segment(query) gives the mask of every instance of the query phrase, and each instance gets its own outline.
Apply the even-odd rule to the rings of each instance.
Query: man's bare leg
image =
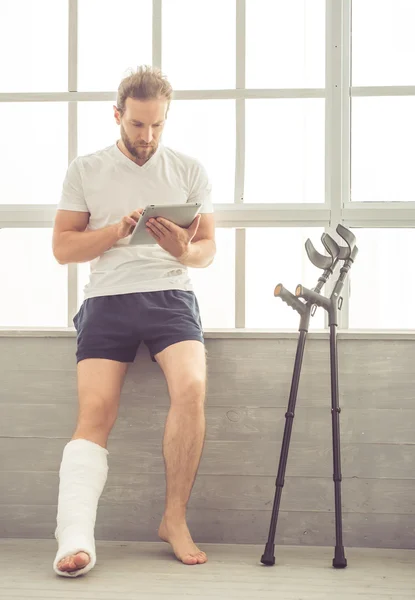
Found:
[[[204,406],[206,382],[206,361],[204,344],[197,341],[185,341],[170,346],[155,357],[164,372],[169,390],[171,405],[167,419],[163,443],[163,452],[166,470],[166,501],[165,512],[159,530],[159,537],[171,545],[177,558],[184,563],[189,565],[206,563],[207,555],[199,549],[192,540],[186,521],[186,510],[201,458],[205,434],[205,423]]]
[[[127,364],[104,359],[88,359],[78,363],[78,384],[79,410],[77,426],[72,440],[88,440],[106,449],[109,434],[116,420],[121,390],[127,368]],[[57,565],[59,571],[71,573],[85,568],[90,563],[90,556],[83,551],[76,554],[64,557]]]

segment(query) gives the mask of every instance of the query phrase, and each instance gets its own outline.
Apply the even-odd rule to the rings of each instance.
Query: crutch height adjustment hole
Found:
[[[336,412],[340,414],[341,412],[341,407],[338,407],[334,409],[332,407],[331,411],[332,413]]]
[[[286,418],[289,418],[294,419],[294,412],[287,412],[285,415]]]

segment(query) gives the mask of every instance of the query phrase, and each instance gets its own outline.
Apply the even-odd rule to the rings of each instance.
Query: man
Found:
[[[77,365],[79,412],[76,429],[72,439],[65,447],[61,464],[56,537],[59,547],[54,563],[54,571],[61,576],[74,577],[88,572],[96,563],[94,532],[97,505],[107,478],[107,440],[116,419],[120,394],[128,363],[133,362],[140,342],[144,342],[166,377],[170,398],[170,406],[163,442],[163,453],[166,471],[166,505],[159,531],[160,538],[170,543],[177,558],[188,565],[206,563],[207,557],[193,542],[186,523],[186,509],[202,454],[205,432],[204,400],[205,396],[206,364],[203,335],[198,306],[186,267],[208,267],[216,254],[210,183],[204,169],[197,161],[163,146],[160,142],[172,95],[172,88],[160,71],[149,67],[142,67],[120,83],[114,114],[122,138],[113,146],[73,161],[68,169],[54,225],[53,250],[55,258],[62,264],[91,261],[90,281],[85,290],[85,299],[74,321],[77,332]],[[128,238],[146,204],[182,202],[202,202],[201,213],[186,230],[164,219],[153,220],[146,225],[157,245],[128,246]]]

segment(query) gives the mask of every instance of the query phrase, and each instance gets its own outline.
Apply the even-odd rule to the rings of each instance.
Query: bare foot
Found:
[[[90,558],[88,554],[84,552],[80,552],[75,555],[68,556],[63,559],[58,563],[57,567],[59,571],[66,572],[73,572],[82,569],[88,565],[90,561]]]
[[[189,565],[202,564],[207,562],[207,557],[205,553],[199,550],[193,541],[186,523],[184,520],[180,522],[176,522],[168,521],[164,516],[158,532],[160,538],[171,545],[176,556],[182,563]]]

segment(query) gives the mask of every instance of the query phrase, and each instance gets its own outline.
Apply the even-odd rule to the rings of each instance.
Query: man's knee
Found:
[[[171,390],[171,401],[175,404],[184,404],[195,408],[199,408],[203,406],[205,400],[206,388],[206,382],[204,377],[190,376],[182,379],[180,382],[176,384],[174,389]]]
[[[78,416],[77,428],[87,429],[91,429],[110,432],[117,418],[118,407],[118,403],[114,402],[109,402],[97,395],[89,394],[88,397],[84,397],[81,401],[81,404]]]

